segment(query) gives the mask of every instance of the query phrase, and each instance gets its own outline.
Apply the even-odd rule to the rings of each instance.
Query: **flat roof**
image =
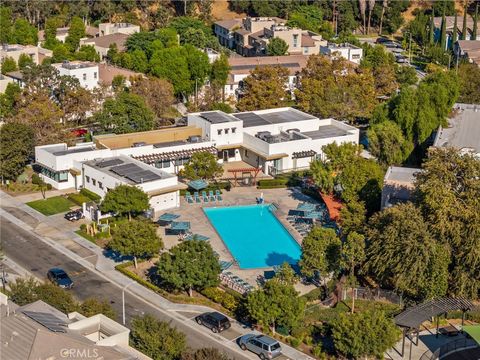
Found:
[[[261,112],[263,111],[255,112],[246,112],[233,114],[233,116],[243,121],[243,127],[245,128],[249,127],[283,123],[299,121],[316,119],[317,118],[311,115],[292,108],[284,108],[286,109],[274,110],[267,112]]]
[[[60,156],[74,153],[78,153],[91,151],[95,150],[95,146],[91,145],[92,146],[85,146],[68,148],[67,150],[62,150],[58,151],[57,152],[58,148],[45,148],[45,150],[51,153],[56,156]]]
[[[404,167],[390,166],[388,169],[384,179],[385,182],[391,182],[400,183],[413,184],[415,180],[415,175],[423,170],[416,168],[410,168]]]
[[[444,128],[440,127],[433,145],[436,147],[453,147],[457,149],[473,149],[476,153],[480,153],[480,105],[472,105],[456,104],[454,107],[458,109],[458,114],[453,118],[449,120],[449,126]]]
[[[199,116],[211,123],[214,124],[225,123],[229,122],[236,121],[236,119],[229,115],[221,111],[208,111],[210,112],[205,112],[199,113]]]
[[[313,139],[320,139],[336,137],[345,136],[349,134],[349,132],[334,125],[324,125],[326,126],[321,126],[318,130],[303,132],[301,133]]]
[[[156,181],[162,179],[175,177],[175,176],[164,171],[163,171],[127,156],[122,155],[120,156],[112,157],[99,160],[93,160],[85,162],[84,164],[115,178],[119,179],[128,184],[134,185]]]

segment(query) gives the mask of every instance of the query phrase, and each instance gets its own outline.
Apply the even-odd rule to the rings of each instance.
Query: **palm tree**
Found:
[[[375,5],[375,0],[368,0],[368,8],[369,6],[368,15],[367,35],[368,33],[369,35],[371,23],[371,17],[373,10],[373,9]]]
[[[383,24],[383,20],[386,9],[388,6],[388,0],[383,0],[382,6],[382,10],[380,19],[379,30],[379,35],[383,34],[382,33]]]
[[[365,35],[366,29],[366,0],[359,0],[359,4],[360,12],[362,18],[363,24],[363,32]]]

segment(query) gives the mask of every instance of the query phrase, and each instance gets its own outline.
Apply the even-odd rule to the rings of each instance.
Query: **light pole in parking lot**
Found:
[[[135,281],[133,281],[129,283],[122,288],[122,322],[124,326],[125,324],[125,290],[131,285],[135,283]]]

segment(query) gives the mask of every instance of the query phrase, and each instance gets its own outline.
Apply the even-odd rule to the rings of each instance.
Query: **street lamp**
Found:
[[[122,315],[123,325],[125,325],[125,290],[131,285],[135,283],[135,281],[133,281],[129,283],[122,288]]]

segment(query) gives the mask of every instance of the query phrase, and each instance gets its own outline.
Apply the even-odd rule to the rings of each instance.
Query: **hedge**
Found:
[[[80,194],[88,198],[92,201],[93,201],[97,202],[101,200],[101,197],[95,193],[87,189],[83,188],[80,190]]]
[[[230,191],[232,185],[228,182],[220,182],[211,184],[206,188],[199,191],[197,192],[201,193],[202,191],[206,191],[208,193],[210,190],[215,192],[216,190],[220,190],[220,193],[222,193],[222,190]],[[188,188],[190,189],[184,189],[180,190],[180,196],[184,196],[188,190],[191,193],[197,191],[193,189]]]
[[[286,186],[288,182],[288,179],[282,178],[278,178],[276,179],[267,179],[259,180],[258,182],[258,186],[267,186],[282,185]]]
[[[270,189],[285,188],[288,186],[286,185],[260,185],[256,187],[258,188],[256,189]]]
[[[222,305],[226,309],[231,311],[235,311],[238,306],[239,302],[234,296],[222,290],[217,287],[210,287],[212,288],[207,288],[202,291],[201,290],[201,294],[205,296],[211,300]]]
[[[82,204],[85,203],[90,202],[91,200],[90,198],[80,194],[73,193],[68,195],[68,199],[74,203],[80,206],[84,205]]]

